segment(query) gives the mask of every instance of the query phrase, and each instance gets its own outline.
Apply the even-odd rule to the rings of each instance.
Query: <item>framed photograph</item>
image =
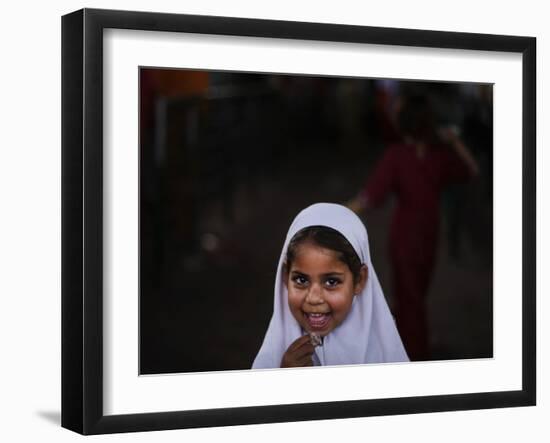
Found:
[[[84,9],[62,18],[62,426],[82,434],[95,434],[536,405],[535,302],[536,39],[527,37],[204,16]]]

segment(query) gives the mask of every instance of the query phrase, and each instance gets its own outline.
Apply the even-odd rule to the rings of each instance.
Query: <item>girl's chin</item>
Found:
[[[320,337],[325,337],[332,331],[330,329],[326,330],[320,331],[310,330],[306,331],[310,334],[315,334],[319,336]]]
[[[330,327],[322,328],[313,328],[309,326],[308,325],[307,331],[308,329],[308,332],[317,334],[322,336],[326,335],[332,330]]]

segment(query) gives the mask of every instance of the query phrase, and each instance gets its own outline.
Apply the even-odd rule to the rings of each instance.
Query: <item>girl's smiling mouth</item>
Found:
[[[312,313],[304,312],[304,316],[306,320],[308,325],[312,331],[320,331],[326,328],[330,320],[331,316],[330,312],[324,313]]]

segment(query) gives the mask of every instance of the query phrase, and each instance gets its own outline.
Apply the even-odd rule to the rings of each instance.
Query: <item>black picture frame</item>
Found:
[[[89,9],[83,9],[64,16],[62,20],[62,426],[82,434],[96,434],[342,418],[536,405],[536,274],[536,38],[526,37],[401,29],[237,18]],[[105,415],[103,411],[103,297],[103,47],[102,32],[107,28],[308,40],[433,48],[446,48],[519,53],[522,57],[522,182],[522,254],[522,389],[514,391],[493,392],[280,405],[117,415]]]

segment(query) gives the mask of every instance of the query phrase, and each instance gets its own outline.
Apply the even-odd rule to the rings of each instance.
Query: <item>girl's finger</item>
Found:
[[[297,339],[289,346],[288,350],[292,352],[296,350],[302,346],[310,341],[309,334],[308,336],[307,334],[302,336]]]
[[[297,362],[300,367],[306,367],[313,366],[313,362],[311,357],[309,356],[308,356],[298,360]]]
[[[300,359],[304,357],[308,357],[312,355],[314,351],[314,346],[309,342],[307,342],[293,352],[295,358]]]

